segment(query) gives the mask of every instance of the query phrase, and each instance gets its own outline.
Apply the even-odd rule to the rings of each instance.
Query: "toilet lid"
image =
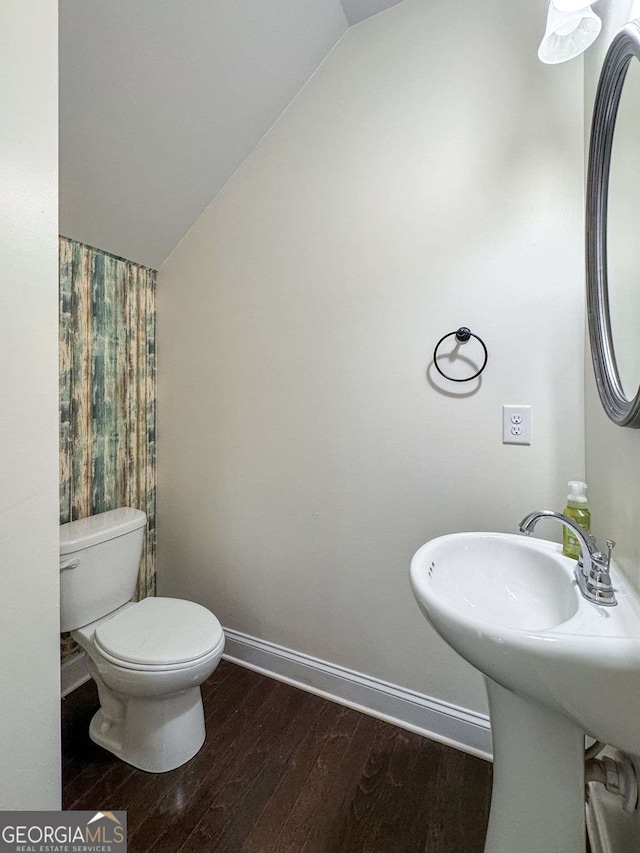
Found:
[[[207,654],[219,645],[223,632],[218,619],[207,609],[193,602],[171,598],[156,598],[150,597],[130,607],[98,626],[93,637],[96,645],[108,654],[125,662],[158,666],[190,662]]]

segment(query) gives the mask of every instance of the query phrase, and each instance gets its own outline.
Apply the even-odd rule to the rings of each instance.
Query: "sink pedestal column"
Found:
[[[584,733],[565,717],[532,701],[523,699],[487,678],[486,682],[489,700],[493,740],[494,767],[492,799],[485,853],[585,853]]]

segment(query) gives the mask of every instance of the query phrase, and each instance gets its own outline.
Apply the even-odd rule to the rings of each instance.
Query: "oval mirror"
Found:
[[[626,25],[614,39],[605,58],[597,92],[591,131],[586,204],[587,302],[590,345],[597,387],[604,408],[610,419],[619,425],[640,428],[640,336],[637,332],[637,319],[640,315],[640,172],[638,165],[640,140],[640,22],[634,21]]]

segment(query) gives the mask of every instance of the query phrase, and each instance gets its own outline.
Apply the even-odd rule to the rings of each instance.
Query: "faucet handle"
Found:
[[[606,540],[607,550],[607,563],[606,561],[607,570],[609,570],[611,561],[612,551],[616,544],[615,540],[608,539]]]

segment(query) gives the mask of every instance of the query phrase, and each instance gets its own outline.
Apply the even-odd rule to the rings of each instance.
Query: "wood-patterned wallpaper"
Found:
[[[155,593],[156,491],[155,459],[156,390],[155,371],[155,303],[156,271],[61,236],[60,250],[60,524],[122,506],[130,506],[146,511],[148,521],[137,591],[138,599]],[[76,647],[68,634],[62,637],[62,661],[75,654]]]

